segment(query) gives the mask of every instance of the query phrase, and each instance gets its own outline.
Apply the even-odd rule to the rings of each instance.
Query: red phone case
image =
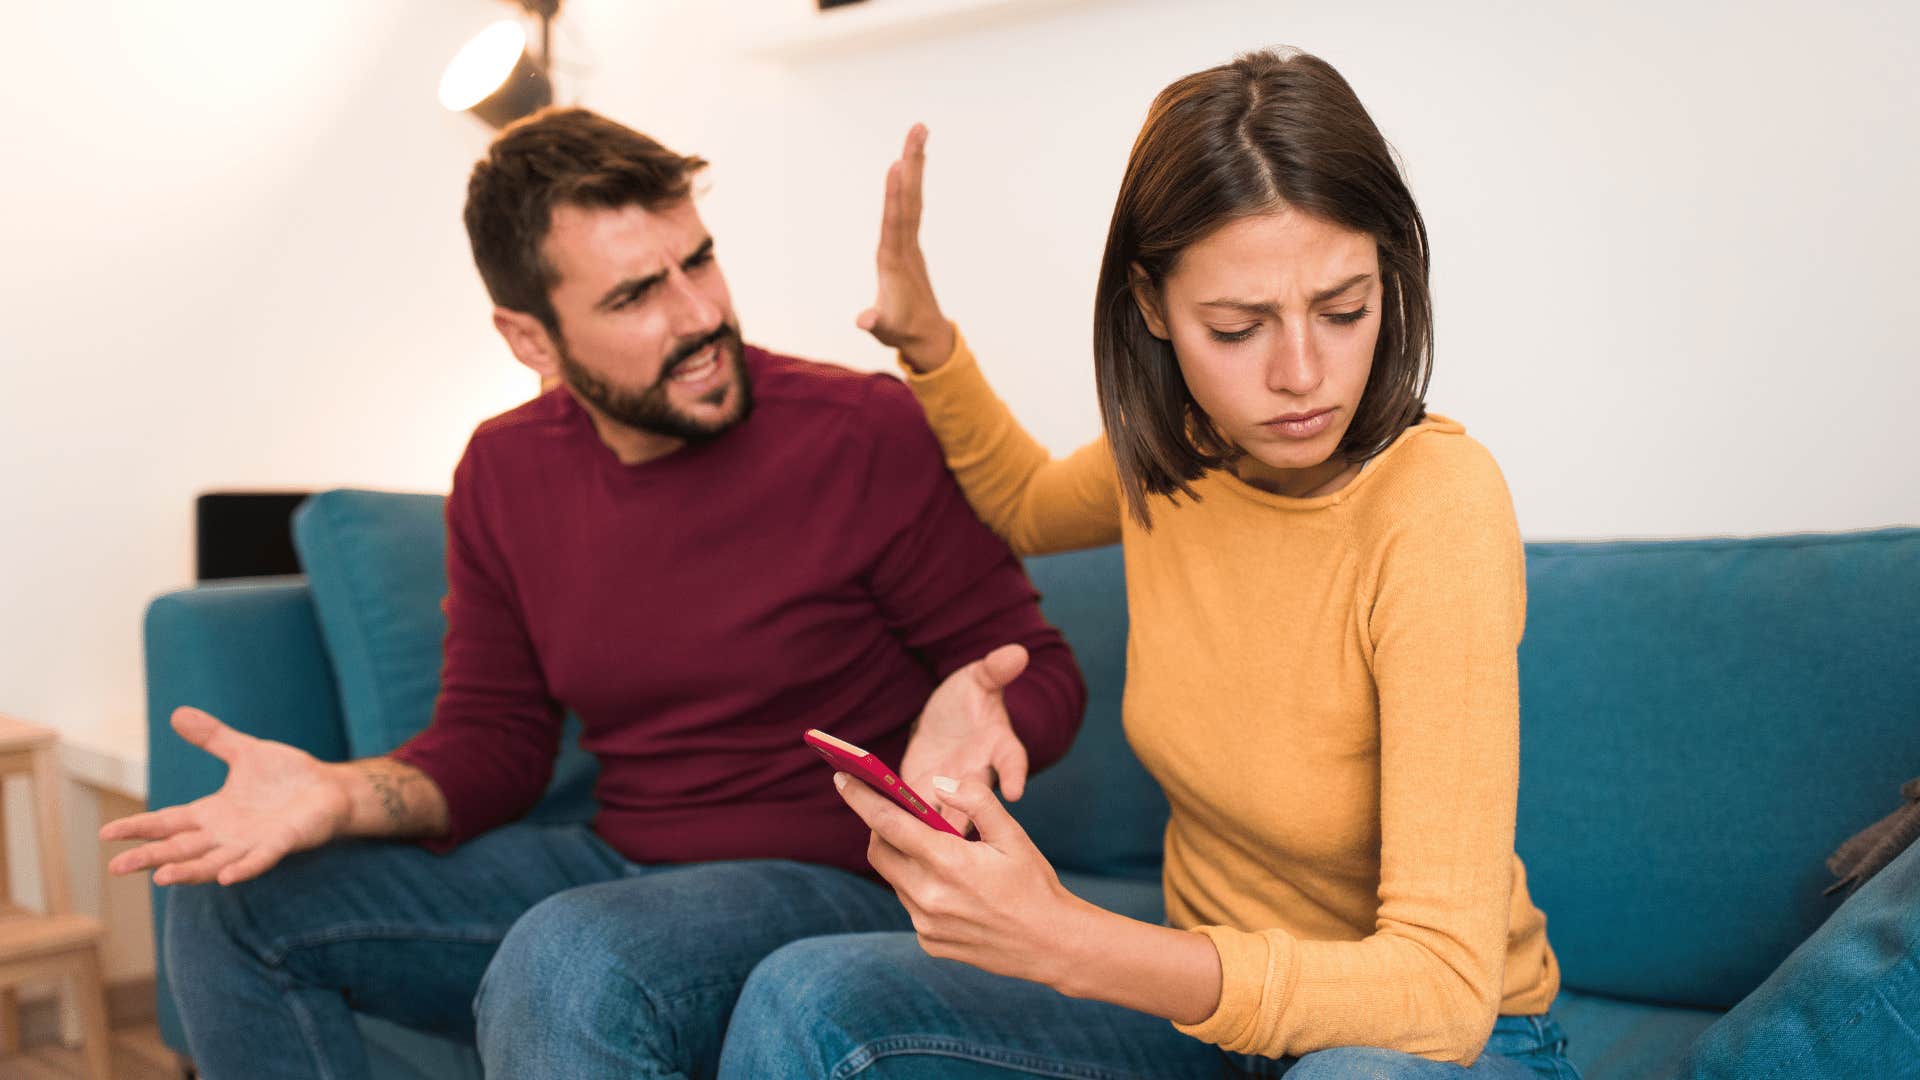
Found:
[[[871,753],[817,729],[809,729],[803,740],[836,769],[856,777],[883,794],[931,827],[956,836],[963,836],[889,768]]]

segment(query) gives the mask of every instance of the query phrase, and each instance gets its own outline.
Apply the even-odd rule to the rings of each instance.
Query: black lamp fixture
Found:
[[[551,77],[551,25],[562,0],[513,0],[540,22],[539,56],[533,54],[523,22],[510,18],[489,25],[463,45],[446,67],[439,84],[439,101],[450,111],[469,112],[493,128],[500,128],[553,102]]]

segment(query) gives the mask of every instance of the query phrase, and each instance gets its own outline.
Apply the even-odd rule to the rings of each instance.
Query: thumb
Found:
[[[945,805],[963,812],[978,831],[980,840],[995,848],[1004,850],[1031,844],[1026,833],[984,783],[970,780],[962,782],[941,776],[932,778],[932,785],[940,794]]]
[[[879,315],[876,308],[867,308],[856,317],[856,325],[859,329],[871,333],[879,323]]]
[[[171,726],[186,741],[231,764],[233,755],[238,751],[240,741],[247,738],[202,709],[182,705],[171,714]]]
[[[996,648],[977,663],[976,676],[982,688],[989,691],[998,691],[1003,689],[1017,678],[1024,670],[1028,662],[1028,652],[1024,647],[1015,643]]]

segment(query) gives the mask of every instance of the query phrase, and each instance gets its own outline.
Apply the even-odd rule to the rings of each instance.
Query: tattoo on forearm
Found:
[[[380,802],[390,823],[397,826],[405,822],[407,817],[406,786],[426,778],[417,770],[391,761],[368,766],[365,771],[369,782]]]

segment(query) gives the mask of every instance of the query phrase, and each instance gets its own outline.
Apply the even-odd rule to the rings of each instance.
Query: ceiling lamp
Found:
[[[496,129],[552,103],[553,91],[550,76],[550,25],[558,0],[520,0],[524,7],[541,19],[542,39],[538,59],[532,54],[523,23],[513,19],[498,21],[482,30],[461,47],[445,69],[439,84],[439,102],[450,111],[470,113]]]

